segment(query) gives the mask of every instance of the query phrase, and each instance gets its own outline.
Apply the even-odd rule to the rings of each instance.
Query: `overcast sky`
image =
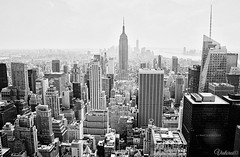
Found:
[[[240,50],[240,0],[0,0],[0,48],[107,48],[113,45],[118,45],[119,37],[122,31],[122,21],[125,16],[126,32],[130,45],[134,47],[136,39],[139,39],[141,47],[176,48],[183,48],[184,46],[190,49],[202,49],[202,38],[203,34],[209,35],[209,23],[210,5],[213,4],[213,15],[212,38],[224,45],[230,50]]]

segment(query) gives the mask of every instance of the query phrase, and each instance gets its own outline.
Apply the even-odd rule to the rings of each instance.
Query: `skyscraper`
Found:
[[[199,85],[199,81],[201,66],[199,65],[193,65],[193,67],[190,67],[188,70],[188,89],[189,93],[197,93],[198,91]]]
[[[48,105],[51,110],[52,116],[53,117],[56,119],[58,119],[60,112],[60,108],[59,95],[57,90],[55,89],[57,88],[52,85],[49,85],[51,86],[47,89],[46,94],[46,105]]]
[[[100,109],[101,103],[100,105],[100,100],[102,89],[102,71],[98,61],[94,61],[91,63],[90,70],[90,97],[91,109],[95,110]]]
[[[60,60],[52,60],[52,72],[60,72]]]
[[[2,63],[0,63],[0,93],[3,87],[4,88],[8,86],[8,83],[7,70],[6,64]]]
[[[128,39],[126,33],[125,35],[125,31],[124,20],[123,23],[123,31],[120,37],[119,44],[119,79],[122,80],[127,80],[128,78]]]
[[[47,145],[53,142],[54,138],[54,135],[52,126],[52,122],[51,109],[46,105],[38,105],[36,108],[36,123],[38,135],[38,138],[42,145],[43,144],[47,144]]]
[[[172,71],[176,72],[174,73],[177,74],[178,72],[178,58],[176,56],[172,56]]]
[[[44,78],[40,78],[42,79],[36,79],[36,93],[42,100],[42,104],[46,104],[46,92],[48,88],[48,79]]]
[[[234,93],[239,93],[239,87],[240,73],[240,68],[238,67],[233,67],[229,70],[231,71],[227,74],[227,83],[228,83],[234,86]]]
[[[196,94],[195,92],[190,95],[184,95],[183,108],[183,115],[182,132],[188,144],[187,156],[192,157],[215,156],[214,150],[218,149],[223,150],[227,150],[228,132],[228,121],[229,107],[229,103],[214,95],[210,93],[202,93]]]
[[[149,119],[153,119],[155,123],[156,126],[160,127],[162,126],[162,122],[163,102],[163,93],[164,83],[163,85],[164,79],[164,71],[160,70],[144,70],[140,69],[139,72],[139,93],[138,98],[139,96],[138,103],[139,108],[138,121],[138,127],[147,127],[149,120]]]
[[[232,66],[233,67],[237,67],[238,61],[238,54],[236,53],[227,53],[226,58],[226,62],[227,62],[226,66],[227,70],[226,68],[227,73],[229,73]]]
[[[212,50],[207,49],[207,57],[205,58],[202,58],[202,64],[204,61],[204,64],[201,71],[199,85],[199,92],[207,92],[208,90],[208,84],[211,82],[221,83],[225,83],[226,81],[226,69],[227,59],[226,61],[227,49],[224,47],[215,47],[215,49],[210,49]],[[211,42],[211,39],[206,37],[206,39],[205,40],[209,39]],[[205,51],[203,51],[203,57],[205,57],[204,54]],[[203,42],[205,43],[205,41]],[[219,44],[218,46],[220,46]]]
[[[31,92],[32,91],[34,93],[36,93],[36,82],[35,82],[37,78],[37,69],[33,68],[34,69],[29,69],[28,72],[29,88]]]
[[[161,69],[162,67],[162,56],[160,55],[158,55],[158,68]]]
[[[74,64],[72,70],[72,82],[80,82],[80,69],[77,64]]]
[[[23,63],[13,63],[12,61],[11,66],[12,82],[13,86],[17,88],[19,91],[19,95],[20,99],[24,99],[27,103],[28,94],[29,90],[28,77],[27,65]]]
[[[180,105],[180,102],[183,96],[183,91],[184,81],[184,77],[181,75],[177,75],[176,77],[175,92],[175,104]]]
[[[114,67],[115,69],[114,60],[113,58],[109,58],[108,63],[108,69],[107,74],[115,74],[115,70]]]

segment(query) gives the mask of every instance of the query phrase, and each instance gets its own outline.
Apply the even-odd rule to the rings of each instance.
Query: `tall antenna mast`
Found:
[[[212,6],[211,4],[210,17],[210,28],[209,37],[211,38],[212,25]]]

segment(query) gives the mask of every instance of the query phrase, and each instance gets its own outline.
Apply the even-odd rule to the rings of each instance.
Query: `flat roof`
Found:
[[[233,99],[228,96],[223,96],[224,98],[230,101],[236,102],[240,102],[240,99]],[[239,103],[239,105],[240,105],[240,104]]]
[[[185,97],[193,104],[220,104],[218,105],[222,104],[225,105],[230,104],[219,97],[215,95],[214,94],[215,97],[215,101],[213,102],[207,102],[201,101],[203,102],[198,102],[194,101],[191,97],[191,95],[187,95],[186,93]],[[204,93],[204,96],[209,96],[214,95],[210,93],[211,94],[207,93]],[[201,94],[203,94],[202,92]]]
[[[148,69],[139,69],[139,74],[164,74],[164,71],[162,70]]]

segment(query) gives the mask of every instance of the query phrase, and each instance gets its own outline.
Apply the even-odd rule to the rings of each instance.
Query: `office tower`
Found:
[[[101,92],[100,103],[100,109],[105,110],[107,107],[107,101],[105,93],[105,91],[103,91]]]
[[[217,83],[213,82],[215,83],[209,83],[209,86],[208,91],[213,94],[219,96],[221,98],[223,96],[227,96],[229,94],[234,94],[234,86],[227,83]]]
[[[96,109],[100,109],[100,100],[102,89],[102,72],[101,68],[99,64],[100,63],[95,61],[91,63],[90,70],[90,97],[91,105],[91,109],[96,110]]]
[[[52,127],[52,122],[51,109],[46,105],[38,105],[36,108],[36,123],[38,136],[38,140],[42,143],[40,144],[47,144],[47,145],[53,142],[54,138],[54,135]]]
[[[233,151],[232,150],[234,146],[234,142],[236,127],[238,125],[240,125],[240,98],[239,94],[229,94],[228,96],[224,96],[222,97],[223,99],[224,100],[230,104],[229,121],[228,132],[229,134],[228,143],[225,144],[229,146],[229,151]]]
[[[239,93],[239,87],[240,73],[240,68],[238,67],[231,67],[230,71],[227,75],[227,83],[228,83],[234,86],[234,93]]]
[[[31,112],[35,112],[36,110],[36,106],[40,104],[44,104],[42,103],[42,99],[36,94],[31,94],[30,100],[29,101],[29,105],[31,109]]]
[[[109,58],[108,63],[108,69],[107,74],[113,74],[114,76],[115,72],[115,67],[114,58]]]
[[[59,93],[63,93],[61,92],[67,89],[65,88],[66,86],[67,81],[64,73],[60,72],[61,73],[46,73],[44,74],[44,78],[47,78],[49,83],[49,85],[54,85]]]
[[[69,142],[71,142],[75,139],[79,140],[83,139],[83,122],[82,120],[80,121],[79,122],[75,121],[71,123],[67,126],[68,130],[68,138]]]
[[[178,72],[178,58],[176,56],[172,56],[172,71],[176,72],[174,73],[177,74]]]
[[[71,83],[73,84],[73,96],[74,98],[78,98],[81,99],[81,83],[79,82],[75,82]]]
[[[44,145],[40,145],[38,148],[39,153],[42,154],[39,156],[46,157],[57,157],[61,156],[59,154],[59,148],[60,142],[58,138],[55,138],[53,142],[49,144]]]
[[[2,130],[0,130],[0,140],[2,147],[8,147],[8,142],[7,133],[6,133]]]
[[[71,101],[70,103],[73,93],[73,92],[69,90],[65,91],[63,91],[62,94],[62,106],[66,109],[70,109],[70,107]]]
[[[228,123],[229,107],[230,107],[229,103],[214,95],[210,93],[201,93],[197,94],[193,93],[190,95],[184,95],[183,108],[183,115],[182,132],[188,144],[187,156],[191,157],[214,156],[214,150],[218,148],[218,149],[223,150],[227,150],[228,132]]]
[[[30,112],[30,108],[28,104],[28,103],[23,100],[16,100],[15,99],[14,104],[16,107],[17,111],[17,115],[22,115],[27,113]]]
[[[220,49],[221,48],[220,44],[212,39],[210,38],[212,37],[208,37],[205,35],[203,36],[203,40],[202,55],[201,66],[201,70],[202,72],[205,66],[205,63],[207,59],[210,50],[216,49]]]
[[[52,122],[52,130],[54,134],[55,139],[56,138],[59,138],[59,141],[64,142],[67,140],[67,130],[65,126],[64,125],[64,116],[63,114],[57,119],[53,119]]]
[[[183,96],[183,91],[184,83],[184,79],[182,75],[178,75],[176,76],[175,91],[175,104],[180,105],[180,101],[182,100]]]
[[[17,118],[15,121],[15,130],[14,134],[16,139],[23,140],[25,141],[26,148],[27,154],[28,156],[32,156],[33,157],[36,152],[37,154],[38,148],[37,150],[38,146],[37,131],[35,124],[34,126],[34,117],[32,113],[30,113],[20,116],[19,114]]]
[[[31,92],[32,91],[34,93],[36,93],[36,82],[35,82],[38,76],[37,75],[37,69],[33,68],[34,69],[29,69],[28,72],[29,88]]]
[[[60,72],[60,60],[52,60],[52,72]]]
[[[240,125],[237,125],[236,128],[235,136],[234,147],[234,151],[233,149],[234,153],[233,157],[238,157],[239,156],[240,148]]]
[[[91,111],[86,114],[86,118],[83,123],[84,134],[90,134],[95,136],[96,141],[103,140],[103,136],[108,132],[109,126],[109,112],[106,110],[94,110],[96,111]]]
[[[54,117],[56,119],[58,119],[60,112],[60,104],[58,91],[55,89],[57,88],[52,85],[49,85],[51,86],[47,89],[46,94],[46,106],[47,104],[50,109],[51,109],[52,117]]]
[[[77,64],[74,64],[72,70],[72,82],[80,82],[80,66],[79,68]]]
[[[126,33],[125,35],[125,31],[124,20],[123,22],[123,31],[120,37],[119,44],[119,79],[122,80],[128,80],[128,39]]]
[[[41,78],[37,79],[36,80],[36,93],[42,101],[41,105],[42,104],[46,104],[46,92],[49,86],[48,83],[48,79],[44,78],[39,79]]]
[[[149,118],[150,119],[154,119],[155,124],[160,127],[162,126],[162,122],[163,102],[163,90],[164,72],[161,70],[141,70],[140,68],[139,73],[139,82],[138,105],[139,109],[138,120],[138,127],[147,127]]]
[[[76,139],[72,141],[71,146],[71,152],[73,157],[78,157],[76,156],[82,157],[83,155],[83,141],[82,140],[78,140]]]
[[[104,77],[103,79],[102,77],[102,90],[105,91],[107,101],[109,101],[110,95],[110,79],[108,77]]]
[[[153,60],[153,64],[152,68],[155,69],[157,69],[158,65],[157,63],[157,59],[155,57]]]
[[[161,69],[162,67],[162,56],[160,55],[158,55],[158,68]]]
[[[198,91],[199,85],[199,81],[201,66],[199,65],[193,65],[193,67],[189,67],[188,72],[188,92],[191,93],[197,93]]]
[[[12,85],[18,89],[19,91],[19,95],[20,99],[25,99],[23,100],[27,101],[29,88],[28,80],[28,76],[27,65],[23,63],[13,63],[12,61],[11,66],[12,81]]]
[[[85,111],[85,105],[83,100],[77,99],[74,105],[74,109],[76,120],[81,121],[83,121],[85,118],[85,113],[86,109]]]
[[[63,71],[66,75],[69,71],[69,69],[68,65],[64,65],[63,67]]]
[[[208,90],[208,84],[211,82],[221,83],[225,83],[226,81],[226,59],[227,51],[225,47],[222,47],[218,49],[209,50],[208,53],[206,60],[203,62],[205,63],[200,75],[199,87],[199,91],[202,92],[207,92]]]
[[[0,91],[4,88],[8,86],[8,83],[7,70],[6,64],[2,63],[0,63]]]
[[[238,63],[238,54],[236,53],[227,53],[226,56],[226,63],[227,61],[226,65],[226,69],[227,67],[226,72],[229,73],[231,68],[232,67],[237,67]]]
[[[0,127],[1,129],[6,122],[10,122],[13,123],[17,115],[16,107],[14,106],[13,102],[9,103],[6,101],[0,101]]]

